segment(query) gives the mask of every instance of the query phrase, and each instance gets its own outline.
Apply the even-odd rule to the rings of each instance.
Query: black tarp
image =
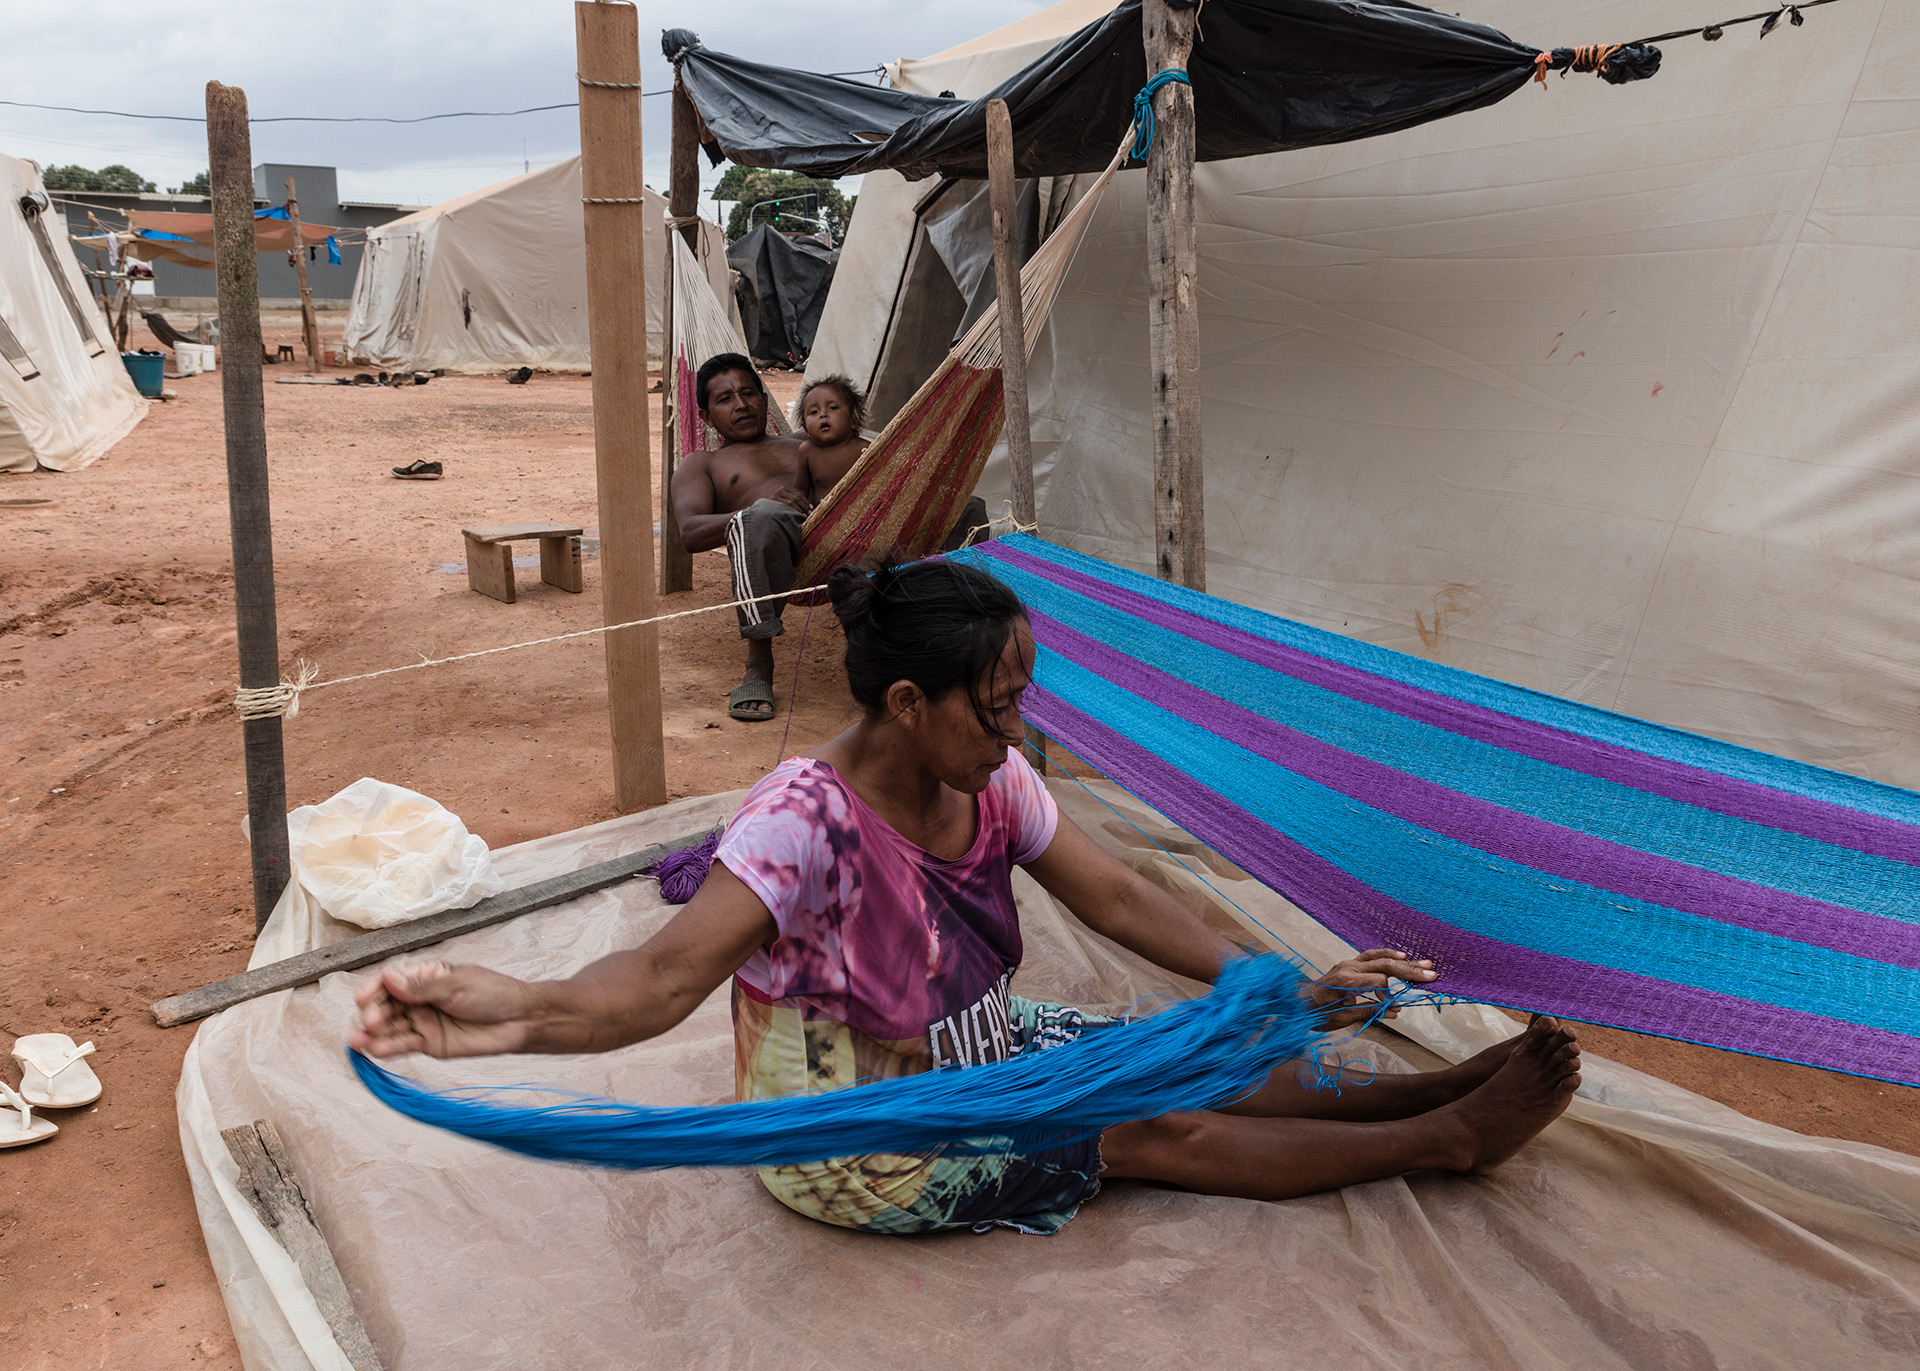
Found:
[[[1108,15],[1062,40],[1054,49],[976,101],[930,97],[750,61],[705,49],[686,29],[663,33],[663,48],[705,125],[703,141],[711,158],[832,178],[891,168],[909,177],[985,178],[985,101],[1004,98],[1012,115],[1017,176],[1053,176],[1101,171],[1131,124],[1134,97],[1147,79],[1139,0],[1126,0]],[[1370,137],[1494,104],[1533,78],[1540,50],[1479,24],[1400,0],[1209,0],[1189,64],[1196,113],[1198,161],[1217,160]],[[1601,74],[1613,84],[1650,76],[1658,69],[1659,49],[1641,45],[1614,51]],[[1554,69],[1588,66],[1572,48],[1552,51]]]
[[[741,300],[742,325],[755,362],[798,368],[804,365],[811,349],[837,264],[838,252],[811,238],[790,239],[767,224],[757,226],[728,248],[728,264],[745,278],[748,298]]]

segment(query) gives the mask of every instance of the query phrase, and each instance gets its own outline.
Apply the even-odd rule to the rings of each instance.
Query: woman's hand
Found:
[[[1322,1007],[1320,1026],[1326,1030],[1366,1021],[1375,1016],[1380,1002],[1387,996],[1390,979],[1398,979],[1418,985],[1433,981],[1438,976],[1430,960],[1410,961],[1408,953],[1391,949],[1372,949],[1336,964],[1303,992],[1312,1004]],[[1393,1019],[1399,1011],[1390,1008],[1378,1016]]]
[[[376,1059],[420,1051],[438,1059],[526,1051],[532,1033],[540,996],[533,985],[481,967],[432,962],[390,965],[358,991],[355,1001],[361,1013],[361,1027],[349,1036],[349,1045]]]
[[[677,1025],[756,951],[777,937],[775,922],[760,898],[718,861],[695,898],[640,948],[610,953],[565,980],[526,982],[481,967],[434,962],[390,965],[356,994],[361,1026],[349,1036],[349,1045],[377,1059],[419,1051],[438,1058],[512,1053],[598,1053],[649,1039]]]

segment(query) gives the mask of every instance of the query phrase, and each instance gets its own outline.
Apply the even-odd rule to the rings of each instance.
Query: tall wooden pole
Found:
[[[1037,521],[1032,465],[1024,310],[1016,234],[1014,155],[1010,114],[1005,101],[989,101],[986,116],[987,152],[992,241],[1002,359],[1003,425],[1011,471],[1014,518],[1027,526]],[[1047,774],[1046,736],[1029,724],[1024,729],[1030,759],[1041,775]]]
[[[244,90],[209,81],[206,92],[210,185],[215,235],[216,276],[223,349],[221,372],[237,626],[240,685],[267,689],[279,683],[279,667],[261,359],[262,355],[248,108]],[[281,718],[246,719],[242,724],[256,928],[262,927],[290,877]]]
[[[577,0],[575,7],[588,301],[604,619],[611,624],[650,618],[655,614],[644,260],[644,206],[637,9],[633,4]],[[606,633],[605,637],[616,806],[623,813],[666,802],[658,630],[649,626]]]
[[[1003,100],[993,100],[987,105],[986,124],[993,255],[1002,350],[1003,424],[1011,471],[1014,513],[1018,522],[1027,526],[1036,522],[1036,503],[1033,479],[1024,314],[1018,245],[1016,241],[1014,155],[1009,108]]]
[[[293,257],[296,268],[308,373],[316,373],[319,369],[319,343],[317,325],[306,266],[306,252],[303,240],[294,177],[289,176],[286,180],[287,205],[295,247]]]
[[[1148,219],[1149,317],[1153,396],[1153,425],[1157,575],[1197,590],[1205,590],[1204,481],[1198,339],[1197,265],[1193,172],[1195,121],[1191,87],[1170,81],[1153,97],[1156,130],[1148,159]],[[1165,0],[1143,0],[1143,36],[1149,77],[1165,69],[1187,67],[1198,10],[1173,10]]]
[[[679,456],[676,417],[679,398],[675,385],[674,354],[676,343],[672,329],[673,273],[671,235],[665,239],[669,258],[664,276],[668,295],[662,313],[666,355],[663,362],[663,435],[661,473],[661,528],[660,583],[663,594],[692,589],[692,558],[683,541],[671,499],[670,485]],[[698,150],[697,113],[676,77],[673,85],[668,210],[673,221],[691,220],[698,214]],[[697,223],[680,223],[677,228],[689,249],[698,257],[700,245]]]

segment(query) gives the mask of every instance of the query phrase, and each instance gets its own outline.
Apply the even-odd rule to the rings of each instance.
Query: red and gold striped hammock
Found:
[[[1000,434],[1004,416],[1001,373],[1002,344],[997,305],[990,306],[870,444],[846,476],[819,502],[804,524],[802,557],[795,574],[797,586],[820,585],[838,565],[882,557],[903,562],[935,552],[960,518]],[[699,362],[720,351],[745,351],[744,344],[678,234],[669,235],[674,245],[673,346],[674,389],[680,452],[716,445],[718,436],[702,423],[692,386]],[[1131,138],[1021,270],[1025,347],[1031,353],[1098,202],[1126,155]],[[769,415],[776,432],[788,431],[775,412]]]

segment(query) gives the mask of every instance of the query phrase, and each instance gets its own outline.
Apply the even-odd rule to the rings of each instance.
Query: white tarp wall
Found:
[[[587,369],[590,365],[580,165],[577,156],[369,230],[345,337],[347,351],[383,368],[488,372],[526,365],[541,369]],[[662,358],[666,200],[647,189],[644,234],[649,359],[656,366]],[[717,224],[701,221],[699,257],[720,300],[732,300],[723,232]]]
[[[1618,89],[1581,76],[1526,89],[1494,107],[1384,138],[1197,168],[1209,591],[1244,603],[1522,685],[1909,787],[1920,786],[1920,402],[1920,8],[1887,0],[1845,0],[1760,40],[1756,24],[1668,44],[1658,78]],[[1039,512],[1045,537],[1144,571],[1153,541],[1142,175],[1126,173],[1107,194],[1041,340],[1031,379]],[[1538,43],[1615,41],[1719,16],[1709,5],[1683,16],[1664,0],[1539,5],[1520,0],[1461,0],[1466,15]],[[1030,58],[1030,43],[993,62],[978,54],[899,68],[911,88],[975,94]],[[835,294],[812,363],[861,374],[872,309],[837,311]],[[846,256],[906,248],[885,196],[863,187]],[[1001,459],[980,487],[992,506],[1008,492]]]
[[[39,467],[71,471],[88,465],[104,454],[144,416],[146,409],[109,338],[105,322],[67,241],[64,218],[51,209],[30,217],[22,208],[23,197],[45,194],[38,165],[0,154],[0,472],[29,472]]]

